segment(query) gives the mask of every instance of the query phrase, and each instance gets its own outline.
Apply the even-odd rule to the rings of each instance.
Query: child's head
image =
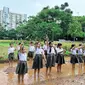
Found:
[[[44,41],[44,45],[45,43],[47,46],[48,42],[49,41]]]
[[[38,42],[37,47],[40,48],[41,46],[40,42]]]
[[[35,47],[37,47],[38,43],[39,42],[35,42]]]
[[[82,46],[82,44],[79,44],[79,46]]]
[[[26,50],[23,46],[21,49],[23,54],[24,52],[25,54]]]
[[[10,47],[13,47],[13,43],[10,43]]]
[[[17,44],[20,45],[21,45],[21,43]]]
[[[58,48],[61,48],[62,46],[61,42],[60,44],[59,42],[57,45]]]
[[[50,46],[52,46],[52,42],[50,40],[49,45]]]
[[[31,40],[30,45],[33,45],[33,42]]]
[[[75,44],[72,44],[71,46],[71,50],[73,48],[75,48]]]

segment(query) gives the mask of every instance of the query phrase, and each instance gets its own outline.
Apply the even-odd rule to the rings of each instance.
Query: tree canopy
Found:
[[[36,16],[32,16],[28,17],[28,21],[26,23],[22,23],[15,29],[17,30],[11,30],[7,31],[5,30],[1,30],[2,28],[0,25],[0,31],[1,29],[0,36],[1,34],[0,38],[3,38],[2,34],[4,34],[4,37],[8,37],[10,39],[14,38],[15,39],[29,39],[27,40],[34,39],[32,40],[41,39],[41,40],[45,39],[46,35],[50,40],[57,40],[62,38],[64,39],[68,39],[76,37],[82,38],[80,37],[84,38],[84,35],[83,37],[85,30],[85,16],[81,17],[77,16],[73,17],[75,16],[72,16],[73,11],[69,8],[69,5],[66,1],[63,5],[62,3],[61,6],[59,6],[57,5],[51,8],[48,6],[44,7]]]

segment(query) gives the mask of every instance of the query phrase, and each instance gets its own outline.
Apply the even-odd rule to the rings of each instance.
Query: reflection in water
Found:
[[[14,73],[9,73],[8,76],[8,85],[13,85],[13,83]]]
[[[85,63],[84,65],[84,74],[85,72]]]
[[[72,76],[76,75],[75,74],[75,69],[76,68],[72,69]]]
[[[34,71],[31,68],[32,67],[32,61],[28,61],[28,68],[29,68],[28,73],[26,74],[23,82],[18,83],[17,75],[13,71],[8,73],[7,75],[4,75],[8,77],[8,81],[7,84],[5,84],[5,85],[29,85],[29,84],[37,85],[36,82],[39,84],[41,81],[48,81],[46,82],[46,85],[52,85],[52,83],[51,82],[49,83],[49,81],[58,77],[75,76],[75,75],[81,75],[82,73],[85,73],[85,65],[84,66],[82,66],[82,69],[81,68],[79,68],[79,65],[75,65],[75,69],[72,69],[72,65],[69,63],[67,61],[65,65],[62,66],[62,73],[58,73],[56,72],[56,66],[52,68],[52,72],[51,75],[48,75],[46,76],[46,68],[45,67],[43,69],[42,68],[40,73],[40,77],[39,78],[38,77],[34,78]],[[4,67],[4,65],[5,65],[5,69],[7,72],[8,70],[6,70],[7,68],[10,69],[10,68],[8,68],[8,64],[7,64],[7,67],[6,64],[2,64],[0,65],[0,68]],[[5,80],[3,81],[3,85],[4,85],[4,81],[7,81]],[[15,66],[16,66],[16,63],[15,63]],[[69,60],[69,59],[66,59]],[[3,73],[3,70],[2,70]],[[13,69],[14,69],[14,68]],[[1,72],[0,72],[1,73]],[[1,84],[0,85],[1,85]]]

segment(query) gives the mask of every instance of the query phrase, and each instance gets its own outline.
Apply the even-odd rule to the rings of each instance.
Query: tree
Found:
[[[76,37],[82,37],[83,35],[82,27],[80,23],[76,20],[73,20],[73,22],[69,24],[68,34],[72,37],[74,38],[74,41]]]
[[[2,31],[4,29],[1,23],[0,24],[0,31]]]

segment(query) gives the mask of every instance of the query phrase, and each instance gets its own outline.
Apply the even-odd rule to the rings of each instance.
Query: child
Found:
[[[27,64],[27,56],[26,51],[24,47],[21,47],[20,50],[19,55],[19,59],[18,64],[16,70],[16,74],[18,74],[18,80],[20,83],[20,79],[21,77],[23,82],[24,76],[28,71]]]
[[[14,55],[15,48],[13,47],[13,43],[10,43],[10,47],[8,49],[8,55],[9,63],[9,67],[13,67],[13,63]]]
[[[30,41],[30,45],[28,51],[29,49],[28,56],[29,58],[33,58],[34,54],[35,48],[32,41],[31,43]]]
[[[49,45],[47,51],[47,57],[46,70],[46,76],[48,73],[48,69],[49,71],[49,75],[50,75],[52,67],[56,66],[55,65],[55,50],[52,44],[52,42],[49,42]]]
[[[43,68],[43,56],[45,60],[44,53],[44,52],[42,48],[41,47],[40,43],[38,43],[40,42],[36,43],[35,55],[33,63],[33,67],[32,67],[34,70],[34,77],[36,77],[36,72],[38,69],[38,76],[39,78],[40,69]]]
[[[78,48],[78,61],[80,66],[82,67],[83,59],[82,60],[83,53],[83,49],[82,48]],[[79,47],[83,46],[81,45],[83,44],[79,44]]]
[[[74,43],[73,45],[72,43],[71,48],[71,57],[70,61],[72,64],[72,69],[75,69],[75,65],[77,62],[78,64],[80,60],[79,59],[77,55],[78,48],[79,49],[83,47],[81,46],[80,46],[76,48]]]
[[[70,61],[72,65],[72,69],[74,69],[75,68],[75,64],[78,63],[77,52],[77,47],[76,49],[75,44],[72,44],[71,47],[71,57]]]
[[[65,64],[64,55],[64,49],[62,48],[62,44],[60,43],[59,42],[56,49],[57,53],[57,59],[56,57],[57,68],[57,72],[61,72],[61,68],[63,67],[61,67],[63,63],[64,64]]]

